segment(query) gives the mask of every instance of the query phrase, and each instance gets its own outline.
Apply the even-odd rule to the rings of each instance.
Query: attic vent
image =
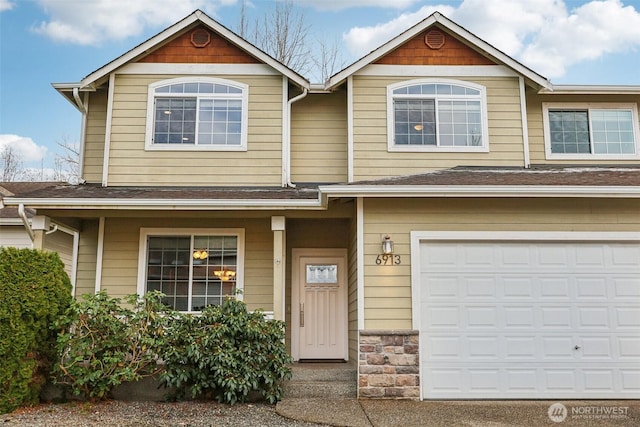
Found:
[[[210,33],[206,29],[202,28],[198,28],[192,32],[191,37],[191,42],[194,46],[198,48],[202,48],[206,46],[210,43],[211,39]]]
[[[445,35],[440,31],[435,29],[428,32],[425,36],[425,44],[430,48],[434,50],[440,49],[445,43]]]

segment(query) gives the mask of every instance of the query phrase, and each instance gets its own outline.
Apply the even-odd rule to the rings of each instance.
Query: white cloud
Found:
[[[620,0],[607,0],[605,1],[593,1],[571,11],[571,13],[546,22],[530,43],[522,52],[520,56],[525,63],[549,77],[560,77],[564,75],[567,67],[581,62],[600,58],[607,54],[628,52],[640,47],[640,13],[631,6],[624,6]]]
[[[172,24],[197,9],[201,9],[210,14],[214,14],[218,7],[225,5],[234,5],[238,0],[90,0],[69,0],[65,1],[55,0],[37,0],[51,18],[47,22],[42,22],[33,29],[35,31],[57,41],[66,42],[83,45],[98,45],[109,40],[120,40],[142,33],[146,27],[166,26]]]
[[[351,29],[343,35],[343,39],[349,52],[356,57],[361,57],[403,32],[424,19],[437,10],[448,17],[454,10],[452,7],[444,5],[435,5],[433,6],[424,6],[416,12],[410,13],[404,13],[389,22],[383,23],[368,27],[355,27]]]
[[[19,156],[21,161],[30,162],[41,161],[44,157],[47,151],[46,147],[38,145],[30,138],[11,134],[0,134],[0,152],[4,150],[6,147],[10,147]]]
[[[394,37],[437,10],[477,36],[543,75],[550,78],[562,77],[568,67],[582,61],[597,59],[609,53],[627,52],[640,47],[640,13],[631,6],[625,6],[621,0],[596,0],[584,2],[581,6],[568,10],[566,5],[575,5],[574,2],[559,0],[466,0],[456,7],[444,5],[426,6],[414,13],[406,13],[388,22],[366,27],[354,27],[342,36],[346,45],[354,57],[360,57]]]
[[[12,9],[14,6],[15,5],[10,2],[12,1],[7,0],[0,0],[0,12]]]
[[[404,9],[411,6],[420,0],[397,0],[393,1],[387,0],[294,0],[295,3],[305,6],[310,6],[320,10],[341,10],[356,7],[373,7],[397,9]]]

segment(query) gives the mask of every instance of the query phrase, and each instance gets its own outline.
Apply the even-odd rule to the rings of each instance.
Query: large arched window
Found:
[[[179,149],[246,150],[247,132],[248,86],[241,83],[221,79],[201,78],[182,78],[167,80],[151,84],[149,90],[147,120],[147,149]]]
[[[387,89],[388,111],[388,147],[390,151],[488,151],[488,136],[486,112],[486,95],[484,86],[458,81],[420,79],[390,85]]]

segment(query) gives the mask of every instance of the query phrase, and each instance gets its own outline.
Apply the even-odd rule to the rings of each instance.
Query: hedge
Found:
[[[51,366],[51,361],[55,360],[55,345],[57,333],[54,326],[59,317],[70,306],[72,285],[69,278],[64,270],[64,266],[57,253],[28,249],[0,248],[0,330],[0,413],[10,412],[20,406],[38,403],[40,390],[48,379]]]

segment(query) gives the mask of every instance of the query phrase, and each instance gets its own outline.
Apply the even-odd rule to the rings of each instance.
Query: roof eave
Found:
[[[551,185],[541,186],[519,185],[460,185],[456,186],[444,185],[330,185],[319,187],[321,192],[331,198],[342,197],[391,197],[395,198],[408,197],[505,197],[590,198],[640,198],[640,187],[634,186],[573,186]]]
[[[270,66],[291,80],[296,84],[304,88],[309,88],[309,81],[291,69],[282,64],[267,54],[240,37],[199,10],[196,11],[139,45],[124,54],[83,78],[80,83],[80,87],[83,88],[95,83],[104,79],[117,69],[146,53],[152,48],[173,36],[197,22],[201,22],[209,27],[256,58]]]
[[[552,88],[544,88],[538,93],[543,94],[554,94],[559,95],[576,94],[595,95],[593,94],[612,95],[640,95],[640,85],[553,85]]]
[[[21,204],[31,208],[44,209],[69,209],[92,210],[225,210],[247,209],[251,210],[308,209],[326,209],[326,200],[319,196],[315,199],[213,199],[188,199],[167,201],[166,199],[134,199],[112,198],[31,198],[7,197],[3,199],[5,206],[17,206]]]
[[[330,78],[325,85],[328,91],[339,85],[350,76],[354,74],[366,66],[372,63],[420,33],[437,22],[450,31],[481,49],[487,54],[497,61],[512,69],[527,79],[529,83],[535,85],[539,88],[551,89],[552,85],[549,80],[520,63],[511,58],[502,52],[447,18],[438,12],[434,13],[409,29],[385,44],[379,47],[362,58]]]

